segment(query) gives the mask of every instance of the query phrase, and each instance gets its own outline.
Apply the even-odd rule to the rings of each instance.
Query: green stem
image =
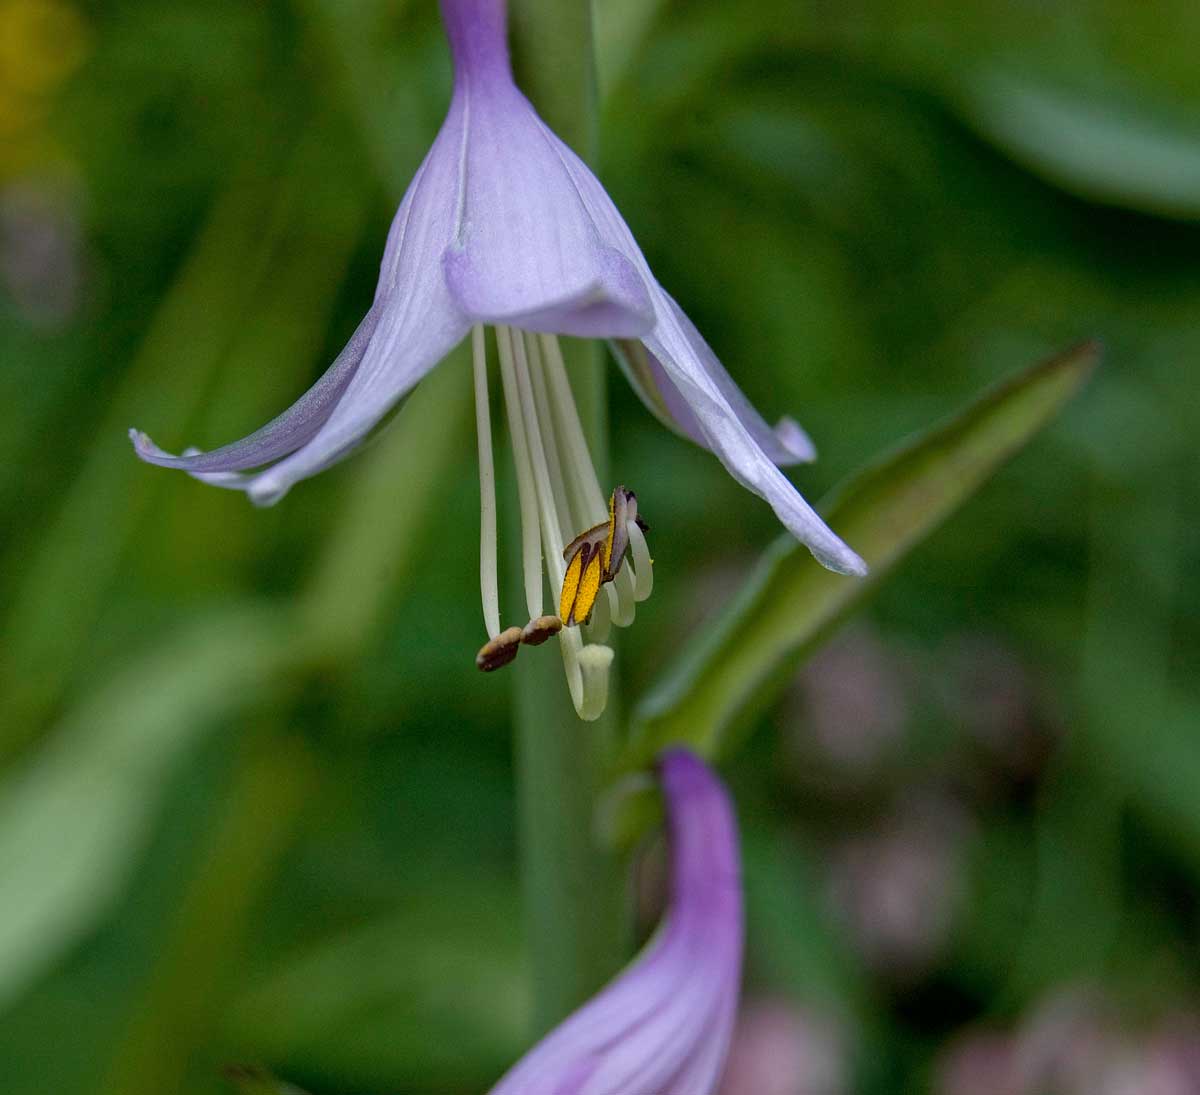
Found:
[[[594,49],[593,13],[591,0],[509,0],[510,40],[518,82],[548,125],[586,161],[594,161],[597,141],[597,82]]]
[[[601,987],[617,970],[625,954],[627,919],[620,865],[597,837],[595,818],[601,783],[614,749],[616,690],[611,689],[609,711],[598,721],[584,724],[575,716],[559,659],[548,649],[516,663],[515,725],[521,869],[532,963],[535,1035],[546,1031]],[[596,91],[590,0],[510,0],[512,46],[519,82],[551,127],[586,159],[594,158],[596,126]],[[594,344],[568,342],[562,347],[593,458],[603,475],[607,452],[606,389],[602,358]]]
[[[624,955],[627,919],[619,863],[598,840],[594,818],[600,777],[611,751],[611,714],[589,724],[579,721],[570,702],[560,661],[552,649],[543,657],[524,657],[518,661],[514,719],[515,727],[521,870],[527,935],[530,942],[534,1035],[544,1033],[595,992],[617,971]]]

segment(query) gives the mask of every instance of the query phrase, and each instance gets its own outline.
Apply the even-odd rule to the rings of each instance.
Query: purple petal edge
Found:
[[[265,465],[298,450],[315,436],[326,422],[349,385],[365,354],[379,320],[380,308],[376,306],[369,310],[340,354],[316,383],[287,410],[246,437],[211,451],[192,451],[176,456],[162,450],[142,431],[131,429],[129,435],[138,457],[147,463],[184,470],[194,474],[236,472]],[[215,485],[229,485],[214,479]]]

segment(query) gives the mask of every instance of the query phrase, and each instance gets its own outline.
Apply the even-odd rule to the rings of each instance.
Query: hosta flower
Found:
[[[562,620],[543,613],[543,559],[553,590],[560,591],[572,560],[561,554],[577,533],[618,520],[621,497],[601,489],[583,436],[556,335],[609,339],[640,398],[664,422],[713,451],[737,481],[769,502],[785,526],[827,567],[849,574],[865,573],[861,559],[828,529],[781,472],[779,466],[812,459],[812,444],[790,418],[771,428],[751,406],[674,300],[659,286],[624,221],[588,167],[548,129],[513,82],[507,45],[505,0],[441,0],[454,62],[454,88],[447,118],[407,192],[391,227],[373,305],[332,367],[289,410],[244,439],[211,451],[169,455],[138,430],[130,432],[139,456],[152,463],[183,469],[216,484],[244,489],[258,504],[275,503],[293,484],[343,459],[423,376],[471,331],[475,365],[482,500],[481,587],[489,642],[478,656],[482,669],[505,664],[523,643],[545,641]],[[589,596],[596,581],[590,646],[577,628],[590,614],[575,610],[560,636],[570,689],[581,716],[592,717],[604,706],[610,650],[600,645],[609,620],[629,624],[635,601],[650,594],[649,556],[638,522],[628,518],[613,538],[629,544],[632,566],[606,551],[597,570],[591,540],[579,590]],[[529,625],[502,630],[497,593],[494,482],[488,400],[486,325],[493,327],[519,488]]]
[[[663,924],[640,958],[612,983],[560,1025],[518,1062],[493,1090],[490,1095],[712,1095],[724,1066],[737,1008],[743,940],[743,916],[736,826],[728,798],[719,780],[698,758],[684,750],[672,750],[660,757],[659,776],[666,804],[671,869],[669,906]]]

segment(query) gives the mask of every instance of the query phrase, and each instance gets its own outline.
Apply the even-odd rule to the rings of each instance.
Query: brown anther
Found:
[[[557,615],[545,615],[529,621],[521,633],[521,642],[527,645],[535,646],[540,645],[562,630],[562,621]]]
[[[484,672],[491,672],[512,662],[518,653],[523,633],[521,628],[513,626],[507,629],[486,643],[478,652],[475,659],[477,667]]]

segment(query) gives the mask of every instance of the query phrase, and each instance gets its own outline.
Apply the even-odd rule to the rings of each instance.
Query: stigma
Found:
[[[497,572],[497,520],[485,329],[477,325],[472,334],[481,493],[480,577],[484,620],[489,638],[476,657],[477,667],[488,673],[513,662],[522,646],[538,646],[557,636],[571,699],[580,719],[597,719],[605,708],[612,650],[605,645],[611,625],[629,626],[636,616],[636,603],[647,599],[652,589],[652,565],[634,492],[618,485],[605,500],[586,442],[557,338],[498,325],[495,338],[510,446],[515,469],[520,512],[522,570],[528,623],[501,626]],[[546,586],[558,593],[558,615],[545,614],[543,600]],[[568,541],[571,529],[585,529]]]

